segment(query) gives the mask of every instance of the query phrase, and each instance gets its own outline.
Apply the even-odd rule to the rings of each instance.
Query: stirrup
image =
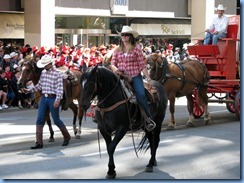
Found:
[[[153,131],[156,126],[156,123],[151,119],[149,117],[146,121],[146,127],[145,125],[146,129],[150,132]]]

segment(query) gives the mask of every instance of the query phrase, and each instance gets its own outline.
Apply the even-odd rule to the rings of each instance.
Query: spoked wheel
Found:
[[[195,101],[194,100],[193,109],[193,116],[196,118],[200,118],[204,113],[204,107],[200,105]]]
[[[198,101],[197,96],[195,92],[194,91],[192,97],[193,95],[193,116],[196,118],[200,118],[204,113],[204,107],[200,105],[199,105],[197,101]]]
[[[226,104],[226,108],[227,108],[229,112],[234,113],[235,113],[235,106],[234,102],[227,102]]]
[[[234,104],[235,108],[235,112],[238,119],[240,119],[240,106],[241,102],[240,95],[240,90],[239,90],[235,97],[235,103]]]

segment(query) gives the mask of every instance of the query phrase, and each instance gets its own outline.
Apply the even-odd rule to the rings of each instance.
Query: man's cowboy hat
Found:
[[[130,26],[124,26],[123,25],[122,30],[120,34],[127,33],[132,34],[134,38],[137,38],[139,36],[138,32],[134,31]]]
[[[5,54],[3,58],[4,59],[11,59],[11,56],[9,54]]]
[[[226,6],[225,8],[222,4],[219,4],[217,8],[215,8],[216,12],[217,10],[221,10],[225,11],[226,10]]]
[[[55,61],[56,60],[51,57],[52,56],[47,55],[42,56],[41,58],[37,63],[37,67],[39,68],[43,68],[47,65]]]

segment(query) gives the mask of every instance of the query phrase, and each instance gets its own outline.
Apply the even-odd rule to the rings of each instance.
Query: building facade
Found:
[[[60,43],[66,43],[70,45],[82,44],[88,47],[97,46],[103,44],[118,43],[118,35],[123,25],[130,25],[134,30],[138,31],[142,38],[146,38],[150,40],[156,39],[190,39],[195,36],[198,32],[202,32],[209,23],[214,15],[214,8],[219,4],[224,4],[227,8],[225,14],[232,15],[240,14],[240,1],[218,0],[152,0],[101,0],[97,1],[89,0],[21,0],[0,0],[0,40],[21,40],[32,45],[43,46],[50,46]]]

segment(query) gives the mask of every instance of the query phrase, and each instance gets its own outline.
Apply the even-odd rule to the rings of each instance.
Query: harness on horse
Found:
[[[183,65],[177,62],[172,63],[176,65],[180,68],[180,69],[182,72],[182,78],[180,78],[174,75],[168,73],[166,74],[167,78],[175,78],[180,81],[182,81],[181,88],[179,92],[180,94],[183,89],[185,85],[186,81],[185,77],[186,75],[185,71],[186,69]]]

